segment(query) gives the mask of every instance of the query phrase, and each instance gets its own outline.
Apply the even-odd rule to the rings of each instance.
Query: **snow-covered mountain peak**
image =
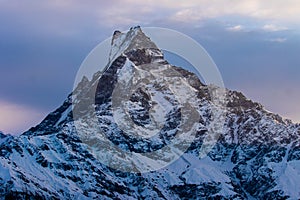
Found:
[[[170,64],[165,60],[161,51],[143,32],[138,26],[125,33],[116,30],[113,36],[109,62],[105,71],[95,73],[92,80],[84,78],[58,109],[51,113],[37,126],[17,137],[10,136],[0,139],[0,199],[300,199],[300,125],[284,122],[280,117],[266,111],[260,104],[253,102],[240,93],[227,90],[226,115],[222,132],[213,149],[203,158],[198,157],[205,138],[212,131],[211,126],[212,111],[223,108],[216,107],[210,95],[210,87],[201,83],[195,74]],[[172,160],[172,148],[164,154],[153,154],[151,162],[143,156],[149,152],[158,151],[172,143],[180,131],[189,132],[193,124],[194,137],[187,137],[179,144],[188,146],[184,154],[171,164],[157,170],[145,173],[132,173],[149,164],[159,165],[161,156]],[[147,131],[142,137],[137,137],[130,126],[134,125],[139,132],[147,128],[151,129],[157,125],[161,130],[157,135]],[[125,114],[133,124],[123,123],[124,129],[116,123]],[[137,168],[125,171],[115,169],[128,168],[124,163],[130,162]],[[179,104],[186,99],[192,99],[192,103],[184,107]],[[129,87],[134,82],[140,83],[139,87]],[[188,127],[181,127],[182,122],[188,122]],[[126,152],[133,152],[134,158],[129,156]],[[122,151],[116,151],[113,145],[119,147]],[[96,151],[102,149],[106,150],[100,154]],[[80,112],[80,117],[74,117]],[[118,105],[125,105],[124,109]],[[196,119],[195,123],[190,119]]]
[[[110,63],[111,63],[118,57],[124,53],[126,53],[143,49],[154,49],[162,54],[162,53],[155,44],[151,41],[149,37],[147,37],[139,26],[131,28],[128,32],[123,33],[119,31],[115,31],[112,38],[111,47],[109,58]]]

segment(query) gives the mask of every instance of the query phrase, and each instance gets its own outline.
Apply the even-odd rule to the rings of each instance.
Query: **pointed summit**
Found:
[[[145,35],[145,34],[140,27],[141,26],[135,26],[137,27],[133,27],[127,32],[123,32],[123,33],[118,30],[114,31],[113,37],[112,38],[110,54],[109,59],[110,63],[116,59],[118,57],[123,54],[133,51],[144,49],[153,49],[158,50],[162,55],[162,53],[151,39]]]

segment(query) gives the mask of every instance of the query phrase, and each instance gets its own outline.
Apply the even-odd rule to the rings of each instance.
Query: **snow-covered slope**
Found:
[[[211,152],[204,158],[199,158],[199,150],[208,131],[212,109],[220,109],[212,102],[209,87],[201,83],[195,75],[178,67],[169,65],[163,58],[163,54],[145,34],[137,26],[127,33],[115,32],[113,39],[108,68],[102,73],[96,73],[91,81],[84,78],[75,90],[58,109],[51,113],[37,126],[17,137],[8,136],[0,138],[0,199],[28,198],[45,199],[237,199],[300,199],[300,126],[264,110],[260,104],[253,102],[238,92],[227,90],[226,116],[223,131]],[[195,109],[190,109],[187,116],[192,115],[195,111],[199,116],[195,128],[196,134],[190,146],[178,160],[156,171],[141,173],[123,171],[114,169],[113,166],[120,166],[125,159],[130,159],[116,153],[114,158],[108,158],[98,152],[105,137],[123,150],[138,152],[148,152],[162,148],[171,141],[178,132],[182,117],[178,103],[181,99],[176,98],[168,87],[177,84],[185,88],[179,91],[189,91],[181,94],[193,99]],[[138,73],[141,80],[145,73],[151,73],[155,81],[144,81],[129,98],[124,87],[132,77],[133,73]],[[132,131],[126,123],[121,131],[116,124],[124,112],[128,112],[135,127],[144,137],[143,139],[135,137],[134,133],[127,135],[122,130]],[[115,110],[119,114],[114,116],[111,109],[113,105],[124,104],[128,105],[128,110]],[[90,110],[83,109],[87,104],[94,102],[97,122],[91,116]],[[143,132],[144,127],[163,127],[161,132],[155,135],[150,132]],[[142,166],[138,159],[132,159],[132,163],[139,170]],[[74,120],[72,110],[81,113],[82,118]],[[114,101],[114,95],[121,95],[126,101]],[[97,123],[103,135],[97,134],[93,123]],[[164,85],[161,74],[167,77],[169,85]],[[90,99],[82,99],[95,91],[97,93]],[[172,70],[172,75],[163,70]],[[104,165],[109,161],[110,167]],[[72,102],[77,104],[72,108]]]

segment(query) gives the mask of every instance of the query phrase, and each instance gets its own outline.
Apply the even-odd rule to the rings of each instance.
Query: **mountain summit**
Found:
[[[0,199],[300,199],[300,126],[267,111],[258,103],[253,102],[238,92],[226,90],[226,110],[222,132],[212,150],[203,158],[199,157],[200,150],[206,136],[209,132],[212,118],[212,111],[225,109],[213,103],[211,96],[211,87],[200,82],[196,75],[177,66],[173,66],[166,61],[162,52],[143,32],[139,26],[124,33],[118,31],[114,32],[108,63],[104,71],[95,73],[91,81],[84,78],[58,109],[48,115],[40,124],[17,137],[9,136],[0,138]],[[185,138],[173,147],[181,146],[183,154],[173,161],[173,148],[164,149],[181,135]],[[156,170],[150,170],[157,165],[165,166]],[[108,140],[117,148],[106,145]],[[171,164],[163,165],[171,160]],[[130,157],[126,152],[132,152]],[[148,156],[152,152],[158,153]]]

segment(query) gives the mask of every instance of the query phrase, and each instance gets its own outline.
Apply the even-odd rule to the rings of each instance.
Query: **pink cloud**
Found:
[[[41,111],[39,111],[33,108],[12,103],[3,101],[0,101],[0,130],[6,133],[14,134],[18,135],[30,128],[33,124],[38,124],[43,118],[45,113]]]

